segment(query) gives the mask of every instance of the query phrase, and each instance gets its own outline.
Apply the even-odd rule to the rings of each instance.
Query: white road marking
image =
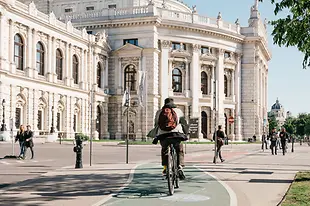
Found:
[[[6,165],[10,165],[11,164],[5,161],[0,161],[1,163]]]
[[[226,190],[229,194],[230,198],[230,206],[235,206],[239,205],[237,203],[237,197],[234,191],[224,182],[219,179],[215,176],[206,171],[205,171],[202,169],[196,166],[195,167],[201,171],[202,171],[210,176],[219,182]]]

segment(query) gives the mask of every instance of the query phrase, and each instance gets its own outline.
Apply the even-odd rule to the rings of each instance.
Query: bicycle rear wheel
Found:
[[[166,171],[167,179],[168,183],[169,195],[173,195],[174,193],[174,163],[173,158],[171,154],[171,146],[169,146],[168,153],[168,157],[167,172]]]
[[[179,177],[178,168],[177,159],[177,155],[175,151],[173,153],[173,162],[174,166],[173,164],[174,172],[173,171],[174,175],[174,184],[175,188],[179,188]]]

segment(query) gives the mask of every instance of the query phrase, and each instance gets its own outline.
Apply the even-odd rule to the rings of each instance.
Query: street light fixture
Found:
[[[3,112],[3,118],[1,127],[1,131],[7,131],[5,121],[5,103],[6,103],[4,98],[2,102]]]
[[[52,121],[50,133],[53,134],[55,132],[54,123],[54,107],[53,105],[51,109],[52,113]]]

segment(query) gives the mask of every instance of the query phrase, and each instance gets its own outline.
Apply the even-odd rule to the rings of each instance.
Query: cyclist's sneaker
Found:
[[[165,165],[162,172],[163,177],[164,176],[166,176],[167,171],[167,167]]]
[[[180,165],[178,170],[179,178],[180,180],[184,180],[186,178],[182,167]]]

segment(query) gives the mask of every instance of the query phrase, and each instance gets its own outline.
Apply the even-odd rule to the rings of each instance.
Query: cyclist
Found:
[[[165,99],[165,104],[162,109],[158,110],[155,116],[155,127],[158,127],[156,139],[160,140],[160,143],[162,147],[161,151],[161,155],[163,170],[163,175],[166,175],[166,171],[168,162],[168,148],[170,144],[173,144],[177,154],[177,160],[179,177],[181,180],[185,179],[185,175],[183,170],[184,164],[184,154],[182,141],[187,141],[187,123],[185,119],[184,115],[182,111],[176,107],[172,98]]]

